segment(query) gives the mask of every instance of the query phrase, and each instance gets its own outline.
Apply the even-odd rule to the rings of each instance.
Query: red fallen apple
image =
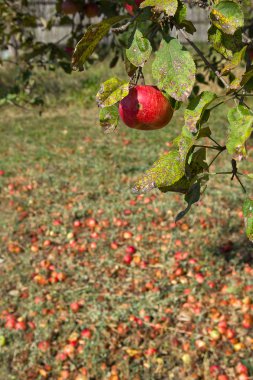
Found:
[[[156,130],[165,127],[171,119],[174,111],[168,100],[159,89],[153,86],[143,85],[131,88],[128,95],[119,103],[119,113],[122,120],[128,127],[140,130]]]
[[[131,255],[135,253],[136,253],[137,250],[136,249],[134,246],[127,246],[125,250],[126,254],[130,254]]]
[[[82,9],[81,5],[74,1],[68,0],[66,0],[62,3],[61,8],[61,12],[66,15],[69,15],[74,14],[81,11]]]
[[[80,307],[79,303],[77,302],[72,302],[70,305],[70,307],[73,313],[77,313],[79,311]]]
[[[236,373],[239,374],[243,374],[248,375],[248,369],[245,365],[240,362],[236,365]]]
[[[40,351],[45,352],[48,350],[49,350],[50,346],[50,342],[48,341],[40,341],[37,346]]]
[[[16,319],[13,315],[9,315],[6,319],[5,328],[8,329],[14,329],[16,324]]]
[[[81,331],[81,336],[84,338],[90,339],[92,337],[92,333],[90,329],[86,328]]]
[[[134,14],[134,5],[132,5],[127,3],[126,2],[124,6],[128,13],[133,16]],[[135,3],[138,8],[139,6],[144,0],[135,0]]]
[[[128,265],[130,265],[133,260],[133,258],[132,254],[128,253],[127,252],[123,258],[123,262]]]
[[[85,15],[89,18],[91,18],[99,16],[100,12],[98,5],[93,3],[88,3],[90,4],[86,4],[84,9]]]
[[[27,325],[26,325],[25,321],[17,321],[15,325],[15,330],[19,330],[24,331],[27,329]]]

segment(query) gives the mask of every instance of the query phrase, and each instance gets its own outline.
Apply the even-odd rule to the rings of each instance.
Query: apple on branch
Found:
[[[157,87],[146,85],[138,85],[138,86],[131,88],[128,95],[119,103],[119,113],[122,120],[128,127],[140,130],[154,130],[164,128],[169,122],[173,115],[173,109],[169,101]]]
[[[89,18],[91,18],[96,17],[100,15],[100,10],[97,4],[95,3],[89,3],[85,5],[84,9],[85,15]]]
[[[64,0],[61,6],[61,12],[66,15],[72,15],[76,13],[81,12],[83,10],[83,6],[79,3],[75,1],[69,0]]]
[[[130,15],[134,16],[132,15],[134,15],[134,10],[135,6],[127,3],[126,2],[124,6],[126,10]],[[138,8],[140,5],[144,0],[135,0],[136,7]]]

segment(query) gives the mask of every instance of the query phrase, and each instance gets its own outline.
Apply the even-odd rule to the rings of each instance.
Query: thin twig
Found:
[[[242,188],[244,193],[247,193],[246,189],[239,177],[237,173],[235,176],[240,184]]]
[[[214,142],[218,147],[223,148],[217,141],[210,136],[207,137]],[[225,148],[224,149],[225,151]]]
[[[183,36],[186,40],[192,47],[197,53],[206,65],[206,66],[210,68],[218,78],[223,84],[227,90],[230,89],[230,85],[227,82],[222,76],[220,72],[210,63],[204,55],[203,53],[194,42],[189,39],[185,31],[181,29],[180,30],[180,31]],[[236,98],[240,100],[243,105],[247,108],[250,109],[250,108],[242,99],[237,93],[234,93]]]
[[[213,159],[208,166],[209,169],[211,166],[216,160],[223,151],[224,150],[220,150]]]
[[[194,147],[204,148],[216,150],[220,150],[220,149],[217,145],[217,147],[212,146],[198,145],[194,145]]]
[[[138,18],[142,11],[143,10],[139,10],[136,14],[136,15],[132,17],[130,21],[123,25],[119,27],[115,28],[111,28],[111,31],[115,33],[121,33],[127,30],[130,25]]]
[[[215,69],[215,68],[207,59],[202,52],[194,42],[189,39],[185,31],[181,29],[180,30],[180,31],[183,36],[187,41],[193,48],[198,54],[207,66],[211,69],[224,85],[228,90],[230,87],[226,80],[223,78],[219,71]]]

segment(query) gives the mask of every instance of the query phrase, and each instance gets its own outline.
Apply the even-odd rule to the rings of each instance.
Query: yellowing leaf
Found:
[[[122,99],[128,95],[129,91],[129,82],[119,80],[118,78],[111,78],[102,84],[100,89],[98,93],[97,92],[96,100],[98,104],[98,106],[102,108],[111,106],[122,100]]]
[[[253,119],[253,113],[244,106],[243,105],[239,105],[228,112],[228,117],[229,125],[228,138],[226,146],[229,153],[233,155],[234,158],[240,160],[244,157],[246,157],[246,150],[245,143],[250,136],[252,131]]]
[[[178,6],[178,1],[176,0],[145,0],[140,4],[140,8],[144,8],[148,6],[154,7],[154,10],[158,12],[164,12],[169,16],[174,16],[177,10]]]
[[[72,66],[74,70],[82,71],[84,63],[93,52],[98,44],[102,39],[109,31],[112,26],[123,20],[129,16],[116,16],[111,18],[104,20],[97,24],[90,26],[87,30],[85,34],[82,38],[78,43],[75,48],[72,59]]]
[[[236,31],[236,30],[244,25],[244,15],[241,6],[233,1],[222,1],[215,5],[210,14],[211,21],[217,28],[221,30],[226,34],[233,35]]]

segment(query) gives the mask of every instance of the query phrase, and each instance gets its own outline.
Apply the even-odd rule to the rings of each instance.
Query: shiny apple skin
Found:
[[[168,100],[159,89],[153,86],[143,85],[131,88],[128,95],[119,103],[119,112],[121,119],[128,127],[140,130],[154,130],[163,128],[169,123],[173,115],[173,108]]]

